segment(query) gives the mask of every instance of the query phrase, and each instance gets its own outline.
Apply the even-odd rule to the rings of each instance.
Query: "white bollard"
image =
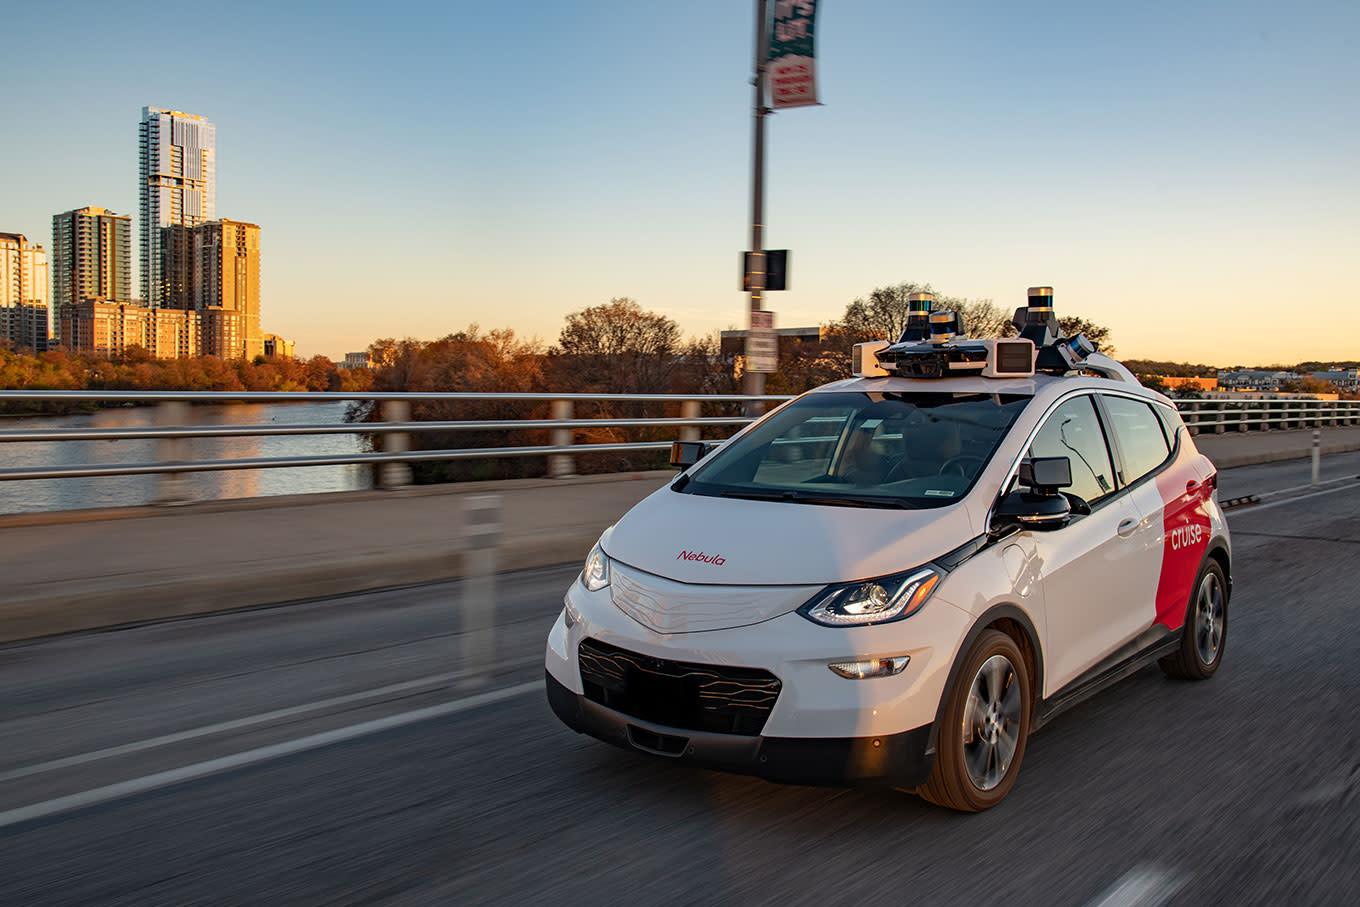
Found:
[[[1311,484],[1315,486],[1319,484],[1320,458],[1320,431],[1315,429],[1312,434],[1311,467]]]
[[[463,506],[462,557],[462,577],[460,585],[460,668],[464,673],[463,684],[471,686],[481,685],[489,680],[494,656],[499,550],[502,534],[502,499],[500,495],[472,495],[465,498]]]

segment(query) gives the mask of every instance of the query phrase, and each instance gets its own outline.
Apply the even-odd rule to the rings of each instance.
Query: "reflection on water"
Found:
[[[368,468],[357,464],[349,465],[184,474],[185,491],[192,500],[218,499],[355,490],[370,487]],[[139,475],[51,480],[0,481],[0,513],[9,513],[148,504],[155,499],[159,477]],[[72,466],[159,462],[158,440],[119,440],[90,442],[32,442],[0,443],[0,465],[7,467]],[[335,435],[182,439],[179,458],[193,460],[347,454],[365,451],[358,435]],[[343,423],[346,404],[342,402],[286,404],[231,404],[187,407],[189,425],[326,424]],[[155,407],[106,409],[89,415],[0,419],[0,428],[9,429],[66,427],[90,429],[157,425]]]

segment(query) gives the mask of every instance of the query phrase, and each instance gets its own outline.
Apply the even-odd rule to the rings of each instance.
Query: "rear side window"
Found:
[[[1154,405],[1153,409],[1160,419],[1166,434],[1169,446],[1174,450],[1176,442],[1176,433],[1183,423],[1177,410],[1164,405]]]
[[[1111,427],[1123,456],[1123,483],[1131,483],[1153,471],[1168,459],[1170,450],[1162,423],[1150,404],[1124,397],[1104,395],[1103,400],[1110,417]]]
[[[1073,485],[1067,490],[1089,503],[1097,502],[1115,489],[1114,474],[1106,441],[1091,396],[1081,396],[1065,402],[1051,413],[1035,437],[1029,452],[1030,457],[1065,457],[1070,461]]]

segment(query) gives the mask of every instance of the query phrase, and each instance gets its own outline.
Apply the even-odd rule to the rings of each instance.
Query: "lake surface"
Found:
[[[353,465],[244,470],[184,474],[181,479],[190,499],[199,500],[355,490],[371,487],[369,466]],[[73,479],[0,481],[0,513],[12,513],[142,505],[155,501],[161,476],[136,475]],[[152,463],[160,460],[157,440],[120,440],[108,441],[0,442],[0,467],[29,467]],[[205,460],[245,457],[283,457],[361,453],[368,450],[359,434],[182,439],[183,451],[176,459]],[[189,425],[310,424],[344,423],[346,402],[204,405],[187,407]],[[0,418],[0,429],[149,427],[156,426],[156,407],[126,407],[73,416]]]

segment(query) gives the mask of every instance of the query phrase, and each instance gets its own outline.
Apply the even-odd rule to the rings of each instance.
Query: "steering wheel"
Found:
[[[946,475],[953,469],[960,477],[968,478],[970,474],[983,465],[986,460],[982,457],[964,454],[951,457],[942,464],[937,471],[937,475]],[[971,470],[967,468],[968,463],[973,465]]]

